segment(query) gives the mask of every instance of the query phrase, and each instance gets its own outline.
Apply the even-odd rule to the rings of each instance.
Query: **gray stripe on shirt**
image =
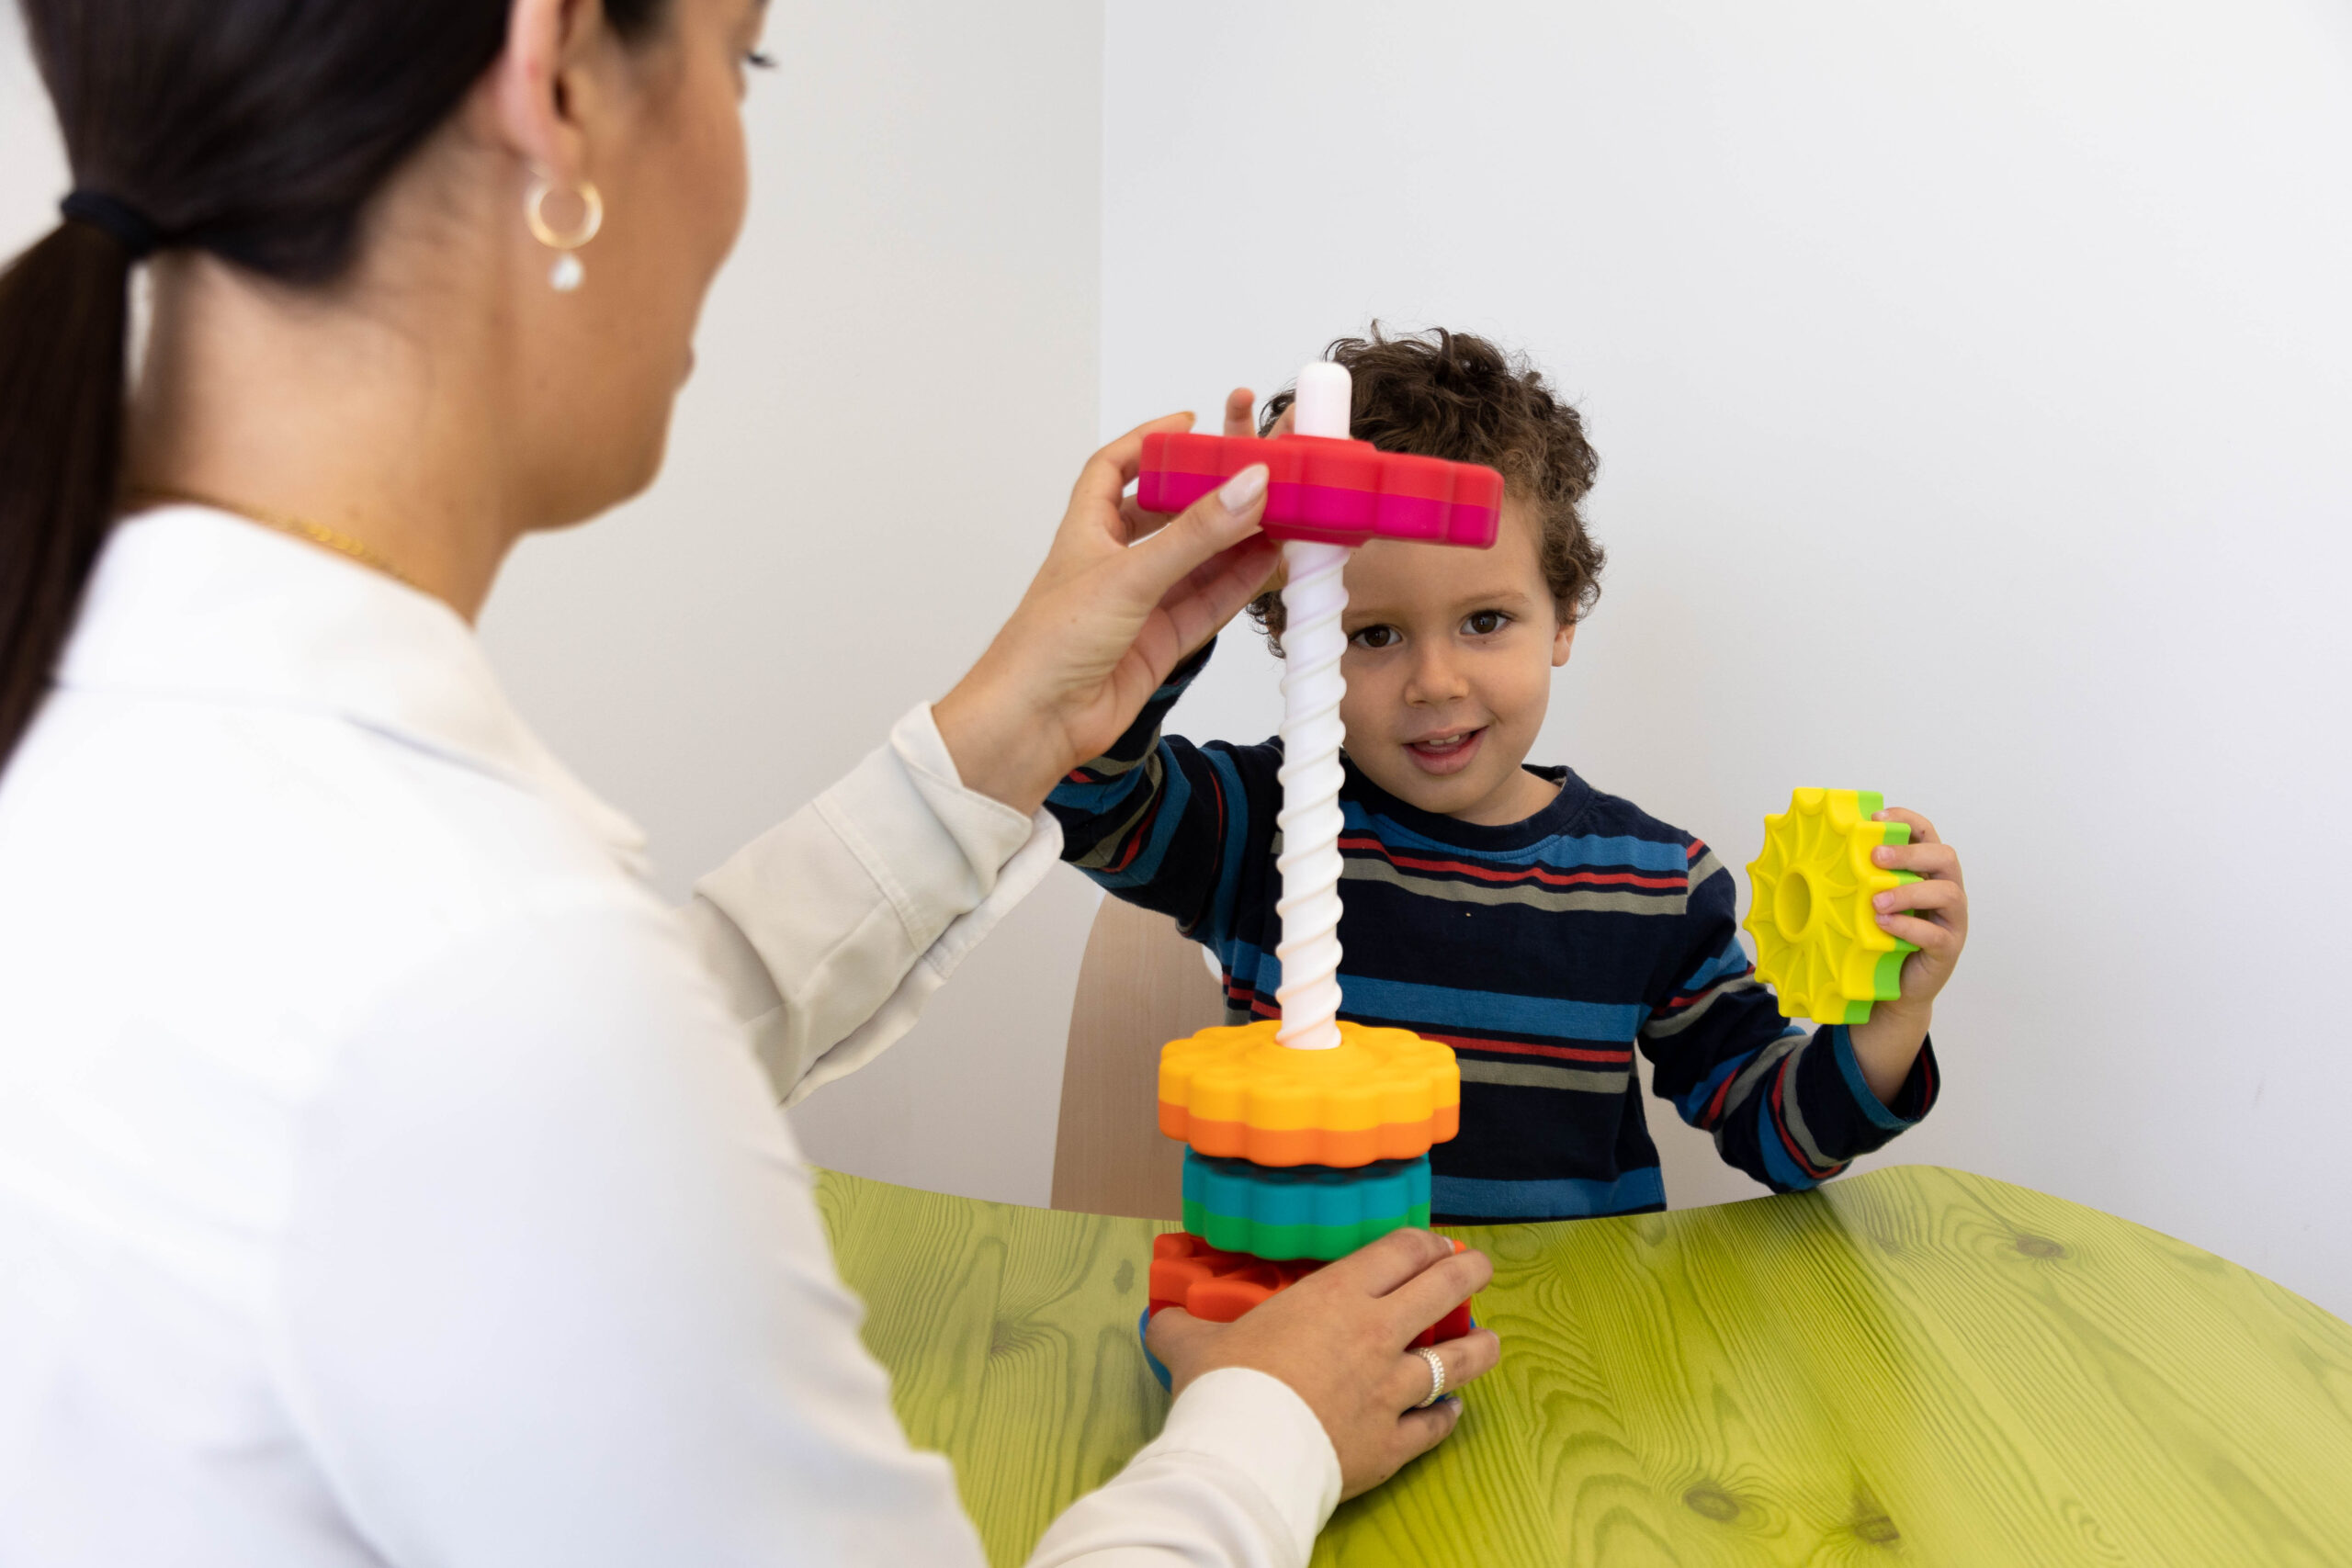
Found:
[[[1759,988],[1761,984],[1751,976],[1745,976],[1713,986],[1697,1000],[1679,1011],[1661,1017],[1655,1014],[1644,1023],[1642,1032],[1645,1036],[1654,1039],[1670,1036],[1689,1027],[1708,1011],[1721,998]]]
[[[1156,750],[1147,757],[1147,773],[1143,787],[1136,792],[1136,798],[1126,817],[1097,841],[1092,849],[1071,863],[1080,871],[1106,869],[1117,859],[1128,837],[1159,797],[1162,788],[1164,771]]]
[[[1480,1083],[1615,1095],[1624,1094],[1632,1070],[1630,1066],[1611,1070],[1576,1068],[1535,1063],[1507,1063],[1457,1058],[1461,1077],[1464,1083]]]
[[[1813,1138],[1804,1120],[1799,1096],[1794,1091],[1795,1077],[1804,1053],[1816,1036],[1807,1033],[1803,1043],[1790,1055],[1788,1066],[1782,1070],[1787,1074],[1790,1091],[1784,1094],[1781,1103],[1783,1122],[1811,1165],[1817,1169],[1832,1169],[1839,1163],[1825,1155]]]
[[[1736,1076],[1725,1098],[1722,1113],[1714,1130],[1718,1150],[1722,1150],[1725,1131],[1733,1124],[1736,1115],[1761,1079],[1778,1061],[1803,1043],[1807,1037],[1803,1032],[1792,1032],[1780,1037],[1771,1044],[1763,1049],[1750,1064]]]
[[[1398,868],[1382,857],[1350,855],[1343,864],[1343,879],[1380,881],[1428,897],[1493,906],[1516,904],[1553,912],[1605,912],[1681,917],[1688,910],[1686,894],[1645,894],[1615,889],[1549,889],[1528,886],[1493,886],[1427,876]]]

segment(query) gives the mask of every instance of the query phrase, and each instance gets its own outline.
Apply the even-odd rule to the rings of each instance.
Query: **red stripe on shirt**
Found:
[[[1116,863],[1105,868],[1112,873],[1123,872],[1128,868],[1148,839],[1159,807],[1165,797],[1164,794],[1155,798],[1141,822],[1137,824]]]
[[[1728,1092],[1739,1075],[1736,1071],[1727,1075],[1702,1111],[1698,1125],[1701,1129],[1712,1131],[1719,1122]]]
[[[1825,1168],[1812,1166],[1783,1124],[1782,1087],[1789,1065],[1795,1059],[1796,1052],[1792,1052],[1781,1060],[1774,1071],[1769,1100],[1773,1127],[1787,1154],[1802,1171],[1817,1180],[1826,1179],[1844,1168],[1842,1164],[1834,1164]]]
[[[1552,886],[1626,886],[1662,890],[1687,888],[1688,875],[1652,877],[1632,873],[1576,872],[1565,874],[1532,865],[1521,870],[1503,870],[1458,861],[1425,859],[1391,853],[1374,837],[1341,837],[1340,848],[1377,852],[1391,864],[1412,870],[1457,873],[1492,883],[1510,883],[1532,880]]]
[[[1459,1049],[1532,1055],[1559,1059],[1617,1066],[1630,1065],[1633,1054],[1631,1047],[1617,1049],[1600,1049],[1536,1044],[1434,1032],[1424,1030],[1418,1032],[1425,1038],[1438,1041]]]
[[[1660,1011],[1671,1011],[1682,1009],[1722,988],[1726,984],[1746,979],[1752,974],[1752,965],[1742,967],[1738,973],[1726,976],[1695,992],[1670,998],[1661,1008]]]

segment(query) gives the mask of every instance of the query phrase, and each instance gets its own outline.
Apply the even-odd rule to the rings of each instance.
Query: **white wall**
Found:
[[[1476,328],[1527,349],[1583,407],[1605,466],[1592,511],[1613,559],[1603,599],[1561,679],[1540,752],[1700,833],[1743,864],[1794,784],[1874,787],[1927,811],[1966,853],[1977,929],[1937,1021],[1948,1089],[1931,1120],[1881,1158],[1954,1164],[2064,1195],[2187,1237],[2352,1315],[2351,1027],[2339,999],[2348,645],[2341,587],[2352,560],[2352,57],[2344,14],[2282,0],[1957,0],[1892,6],[1853,1],[1266,6],[1111,6],[1105,44],[1103,428],[1213,400],[1238,378],[1272,387],[1329,337],[1383,321]],[[1270,665],[1238,640],[1179,724],[1197,736],[1265,734],[1277,712]],[[1673,1163],[1679,1201],[1756,1191],[1722,1168],[1694,1186]]]
[[[895,0],[833,6],[779,2],[768,36],[783,69],[754,79],[748,105],[756,190],[747,233],[710,300],[664,477],[648,497],[592,526],[524,546],[491,602],[482,632],[520,708],[587,781],[648,827],[670,893],[845,771],[904,709],[949,687],[1015,601],[1058,521],[1070,483],[1093,444],[1102,12],[1091,0],[1026,0],[1017,7],[953,7]],[[974,954],[913,1032],[877,1065],[812,1097],[794,1117],[812,1159],[913,1185],[1046,1202],[1069,1003],[1096,894],[1074,873],[1059,872]],[[48,228],[67,182],[46,105],[6,5],[0,14],[0,255]]]
[[[1101,10],[1085,0],[1034,0],[1013,8],[793,0],[770,17],[769,46],[783,68],[754,82],[748,104],[756,189],[747,232],[709,302],[664,478],[647,498],[588,529],[526,545],[492,600],[484,637],[524,711],[589,781],[648,826],[672,892],[848,769],[909,705],[942,694],[984,646],[1040,559],[1094,432]],[[974,954],[909,1037],[874,1066],[812,1096],[793,1117],[812,1160],[912,1185],[1012,1201],[1046,1202],[1069,998],[1096,896],[1074,873],[1058,873]]]
[[[1939,5],[1672,3],[1109,6],[1061,0],[987,8],[792,1],[771,29],[787,69],[752,91],[757,198],[742,249],[714,298],[665,479],[622,515],[521,552],[484,629],[524,707],[589,780],[650,827],[670,889],[843,769],[901,707],[944,688],[1018,591],[1095,429],[1099,234],[1102,430],[1283,377],[1329,336],[1383,319],[1473,326],[1529,348],[1585,406],[1606,465],[1593,511],[1614,558],[1607,595],[1559,689],[1543,750],[1747,859],[1792,784],[1873,785],[1929,810],[1968,853],[1979,930],[1940,1019],[1948,1098],[1889,1157],[1963,1165],[2117,1211],[2237,1258],[2352,1316],[2352,1143],[2337,1130],[2352,1083],[2333,919],[2344,778],[2352,358],[2352,31],[2339,0]],[[815,1158],[896,1180],[1042,1201],[1064,1021],[1091,895],[1061,875],[981,951],[908,1042],[798,1114]],[[41,97],[0,6],[0,252],[46,228],[63,183]],[[1193,734],[1264,734],[1275,714],[1272,665],[1238,638],[1182,716]],[[1677,1201],[1740,1195],[1738,1178],[1690,1179],[1673,1150]]]

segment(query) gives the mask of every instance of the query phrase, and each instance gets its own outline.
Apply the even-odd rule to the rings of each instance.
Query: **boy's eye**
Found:
[[[747,51],[743,57],[743,63],[752,68],[764,71],[775,69],[777,62],[775,58],[759,50]]]
[[[1349,640],[1357,646],[1368,649],[1381,649],[1394,645],[1399,635],[1394,627],[1384,625],[1374,625],[1358,629]]]
[[[1499,630],[1508,623],[1509,617],[1504,613],[1494,610],[1483,610],[1467,616],[1464,624],[1466,630],[1473,636],[1487,636]]]

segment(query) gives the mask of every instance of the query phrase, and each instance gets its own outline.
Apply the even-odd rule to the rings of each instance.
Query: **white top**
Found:
[[[853,774],[712,874],[682,917],[641,882],[641,835],[569,776],[512,715],[466,625],[444,604],[334,556],[218,513],[178,507],[124,524],[109,543],[53,694],[0,782],[0,1563],[57,1565],[980,1564],[944,1460],[909,1449],[828,1252],[807,1172],[761,1066],[796,1094],[872,1056],[1058,853],[1058,832],[964,789],[924,708]],[[1339,1492],[1337,1460],[1311,1411],[1275,1379],[1234,1370],[1200,1379],[1124,1474],[1064,1515],[1037,1550],[1038,1563],[1302,1564]]]

